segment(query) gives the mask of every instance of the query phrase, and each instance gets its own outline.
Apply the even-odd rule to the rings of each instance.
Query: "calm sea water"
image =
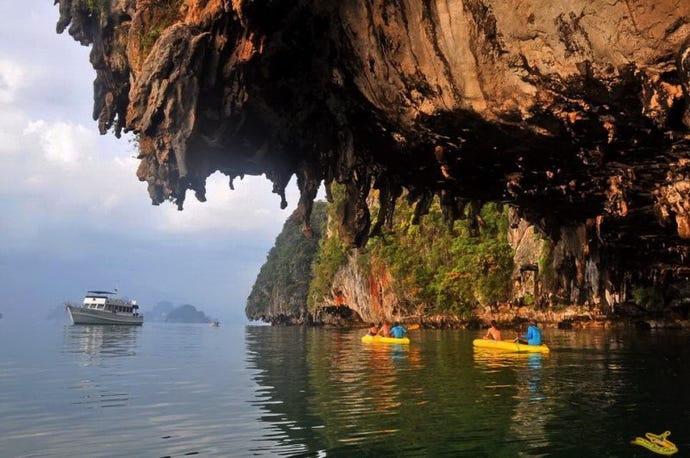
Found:
[[[473,352],[471,343],[478,331],[412,331],[410,346],[361,344],[359,338],[363,331],[245,326],[172,325],[147,323],[142,327],[81,326],[11,322],[5,319],[0,320],[0,456],[6,457],[325,456],[419,456],[498,457],[540,456],[567,457],[645,457],[658,455],[629,442],[636,436],[669,430],[681,456],[690,455],[690,405],[687,390],[690,385],[690,334],[682,331],[545,331],[553,352],[548,355],[502,355]]]

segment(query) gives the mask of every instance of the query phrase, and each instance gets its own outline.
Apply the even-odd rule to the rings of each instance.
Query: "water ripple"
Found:
[[[148,324],[140,328],[69,326],[30,332],[0,333],[0,448],[5,456],[88,457],[147,456],[355,456],[383,454],[401,456],[631,456],[630,438],[648,431],[672,430],[681,449],[688,449],[690,414],[682,405],[684,381],[690,380],[687,334],[618,335],[614,332],[549,332],[553,352],[548,355],[488,355],[472,351],[473,332],[416,331],[410,346],[362,345],[359,332],[301,328],[180,326]],[[589,442],[576,439],[586,433]]]

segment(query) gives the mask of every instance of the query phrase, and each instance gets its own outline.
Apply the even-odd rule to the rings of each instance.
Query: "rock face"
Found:
[[[66,29],[79,42],[92,46],[91,61],[97,73],[94,89],[94,116],[102,133],[134,131],[140,140],[139,180],[145,180],[154,205],[170,199],[182,209],[187,189],[204,201],[206,177],[219,170],[232,180],[245,174],[266,174],[284,203],[284,188],[294,173],[301,191],[300,214],[307,234],[312,203],[320,183],[344,183],[348,202],[341,210],[341,237],[352,246],[362,246],[370,234],[384,230],[403,187],[417,204],[417,216],[423,215],[436,195],[450,221],[476,212],[482,202],[499,201],[513,206],[517,215],[560,247],[555,254],[574,301],[624,300],[630,283],[672,286],[690,278],[690,2],[677,0],[494,1],[490,0],[416,1],[403,0],[274,2],[258,0],[59,0],[58,33]],[[381,210],[373,225],[366,200],[371,188],[378,190]]]
[[[307,309],[307,297],[313,276],[312,266],[326,223],[326,202],[315,202],[313,218],[315,230],[313,237],[304,237],[300,231],[299,216],[295,212],[286,222],[258,275],[247,300],[245,315],[251,320],[262,321],[277,325],[302,324],[311,324],[313,320]]]

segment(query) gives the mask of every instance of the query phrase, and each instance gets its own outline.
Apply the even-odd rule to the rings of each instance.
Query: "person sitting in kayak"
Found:
[[[394,327],[390,329],[389,334],[390,337],[399,338],[397,339],[404,337],[405,333],[407,332],[406,328],[399,324],[400,323],[395,323]]]
[[[491,320],[489,329],[488,329],[486,334],[484,337],[484,339],[501,341],[501,334],[495,321]]]
[[[522,336],[517,336],[517,340],[521,343],[525,343],[529,345],[542,345],[542,335],[540,330],[537,326],[537,321],[531,320],[527,330],[526,334]]]
[[[378,324],[378,327],[376,324],[372,323],[370,323],[370,327],[368,333],[368,335],[372,336],[376,336],[379,332],[379,329],[381,325],[381,323]]]
[[[385,319],[384,319],[381,326],[379,328],[379,332],[378,330],[379,335],[383,336],[384,337],[388,337],[391,329],[389,322]]]

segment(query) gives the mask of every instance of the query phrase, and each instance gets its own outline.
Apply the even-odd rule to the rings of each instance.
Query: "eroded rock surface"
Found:
[[[433,196],[439,197],[449,220],[475,212],[481,202],[502,201],[515,207],[519,215],[563,247],[577,285],[586,285],[589,299],[625,294],[624,286],[631,281],[666,283],[685,281],[690,275],[690,2],[682,0],[635,1],[574,0],[569,2],[464,0],[442,1],[378,0],[277,2],[254,0],[60,0],[59,33],[66,29],[78,42],[92,46],[91,61],[97,73],[94,89],[94,116],[102,133],[134,131],[140,138],[139,180],[145,180],[154,205],[170,199],[182,209],[187,189],[204,201],[206,177],[218,170],[233,180],[246,174],[266,174],[284,204],[284,187],[297,174],[305,232],[319,183],[345,183],[349,200],[340,213],[342,237],[352,245],[363,245],[372,231],[384,231],[397,198],[405,187],[423,216]],[[380,220],[372,223],[366,201],[371,188],[380,190]]]

